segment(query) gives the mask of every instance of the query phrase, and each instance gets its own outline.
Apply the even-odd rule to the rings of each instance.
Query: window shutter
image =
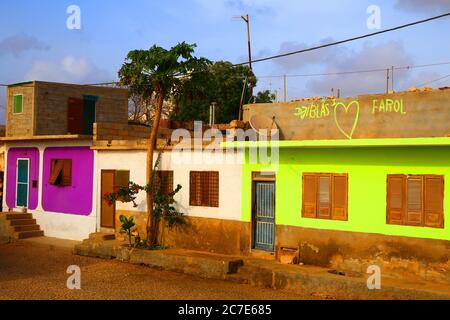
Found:
[[[318,175],[318,191],[317,198],[318,210],[317,212],[318,218],[329,219],[331,218],[331,188],[332,182],[331,175]]]
[[[219,207],[219,172],[205,172],[206,176],[206,180],[208,181],[207,188],[207,201],[206,205],[210,207]]]
[[[404,224],[405,200],[406,176],[402,175],[388,175],[387,182],[387,223],[392,224]]]
[[[406,225],[413,225],[422,226],[423,224],[423,180],[422,176],[410,176],[407,180],[407,190],[406,197],[407,195],[406,206]]]
[[[161,194],[166,195],[170,194],[174,191],[173,180],[173,171],[156,171],[154,177],[153,192],[156,192],[156,186],[159,184]]]
[[[338,220],[347,221],[348,219],[348,174],[334,174],[332,184],[332,220]]]
[[[64,186],[68,186],[72,185],[72,160],[60,160],[60,162],[62,162],[61,181],[61,185]]]
[[[201,206],[201,192],[201,173],[199,172],[190,172],[190,206]]]
[[[83,132],[83,112],[84,104],[82,99],[76,98],[69,98],[68,101],[68,113],[67,111],[68,122],[67,129],[68,133],[73,134],[82,134]]]
[[[55,185],[63,169],[63,161],[59,160],[51,160],[51,171],[49,179],[49,184],[54,185]]]
[[[130,171],[126,170],[117,170],[115,173],[115,189],[124,188],[125,188],[129,187],[130,179]]]
[[[15,95],[13,98],[13,113],[22,113],[23,109],[23,95]]]
[[[428,175],[424,177],[424,225],[429,227],[440,228],[444,227],[443,207],[444,191],[444,180],[443,176],[434,176]]]
[[[312,174],[303,174],[303,184],[302,189],[303,195],[302,200],[303,198],[302,205],[302,216],[306,218],[316,218],[317,214],[317,176]]]

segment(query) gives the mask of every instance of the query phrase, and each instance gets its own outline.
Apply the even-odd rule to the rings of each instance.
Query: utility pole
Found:
[[[247,15],[241,17],[246,23],[247,27],[248,45],[249,65],[250,72],[249,79],[250,99],[253,99],[253,87],[252,83],[253,77],[252,61],[251,46],[250,26],[250,21],[248,13]]]
[[[395,92],[394,87],[394,70],[395,70],[394,66],[392,66],[391,77],[392,84],[391,88],[392,86],[392,90],[393,94]]]
[[[387,68],[386,81],[386,94],[389,94],[389,68]]]
[[[284,85],[283,87],[284,93],[284,102],[287,102],[287,77],[285,74],[283,77],[283,81]]]

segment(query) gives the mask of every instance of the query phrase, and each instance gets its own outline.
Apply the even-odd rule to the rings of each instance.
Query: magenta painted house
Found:
[[[9,208],[22,207],[26,207],[33,210],[37,208],[38,204],[39,167],[39,152],[38,148],[12,148],[8,150],[7,164],[6,203]]]
[[[44,150],[42,194],[42,207],[44,211],[68,214],[87,216],[91,214],[93,205],[93,180],[94,152],[88,147],[49,147]],[[70,185],[66,186],[53,185],[49,182],[51,174],[51,161],[58,159],[71,160],[71,181]]]

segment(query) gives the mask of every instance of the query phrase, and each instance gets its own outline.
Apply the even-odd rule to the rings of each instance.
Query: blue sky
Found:
[[[117,72],[129,50],[149,47],[154,44],[169,47],[181,41],[198,44],[196,54],[214,60],[241,62],[247,59],[246,31],[244,22],[232,17],[248,13],[251,18],[253,58],[285,52],[371,32],[365,24],[369,16],[366,11],[369,5],[378,5],[381,10],[381,29],[387,28],[450,11],[450,0],[339,0],[270,0],[187,0],[183,1],[135,0],[128,1],[108,0],[42,0],[38,1],[20,0],[1,0],[0,5],[0,83],[11,83],[32,80],[42,80],[81,83],[91,83],[116,80]],[[450,29],[450,17],[434,22],[344,45],[288,58],[255,64],[255,73],[261,77],[257,90],[271,89],[281,91],[282,78],[264,78],[271,75],[323,73],[435,63],[450,61],[448,36]],[[288,99],[306,96],[329,95],[332,88],[340,88],[344,96],[384,91],[386,74],[382,73],[318,77],[289,77],[287,87]],[[450,74],[450,65],[406,71],[396,73],[396,90],[403,90]],[[81,30],[66,29],[67,9],[71,4],[81,7]],[[5,89],[0,89],[0,122],[4,122]],[[438,86],[450,85],[450,78],[432,84]]]

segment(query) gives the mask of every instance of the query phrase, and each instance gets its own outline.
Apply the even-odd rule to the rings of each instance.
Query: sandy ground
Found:
[[[272,299],[276,300],[299,299],[318,299],[309,295],[301,295],[267,289],[256,288],[249,285],[239,284],[217,280],[203,279],[193,276],[157,270],[142,266],[133,265],[111,260],[103,260],[72,255],[70,248],[60,248],[45,246],[38,246],[31,243],[22,242],[8,245],[0,245],[0,300],[19,299],[86,299],[91,300],[98,299],[177,300],[194,299],[208,299],[259,300]],[[66,272],[69,265],[78,265],[81,269],[81,290],[70,290],[65,286],[69,276]]]

